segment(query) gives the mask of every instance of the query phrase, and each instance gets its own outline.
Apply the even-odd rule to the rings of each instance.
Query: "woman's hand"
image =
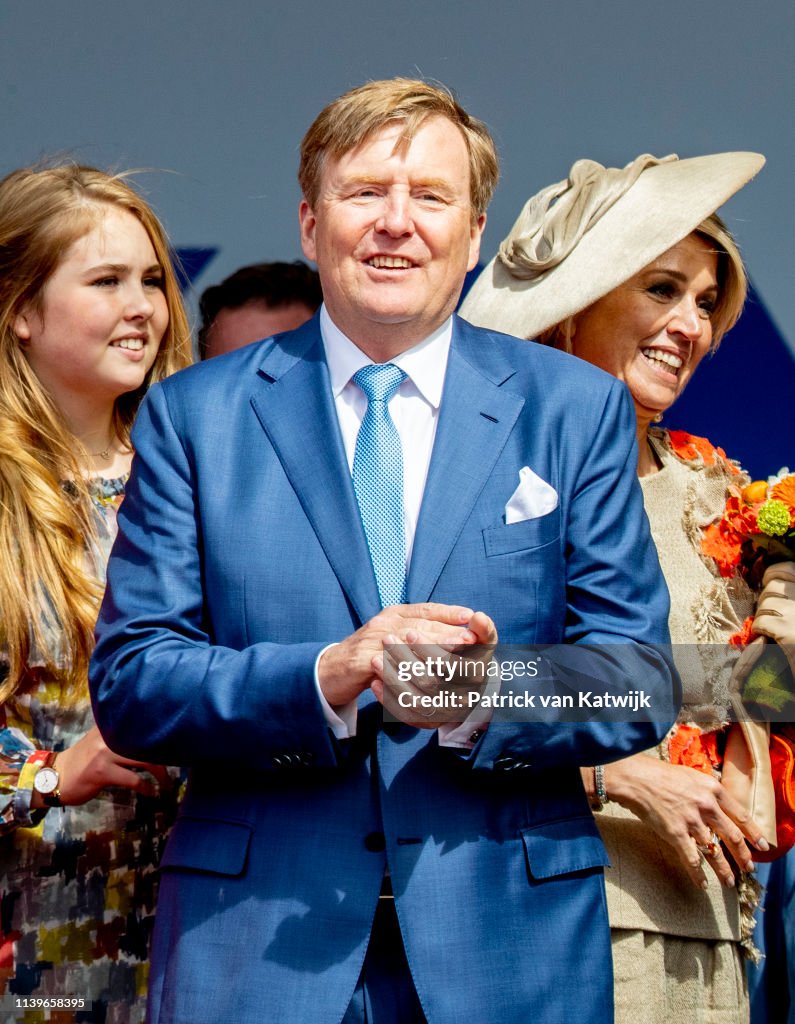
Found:
[[[111,751],[95,725],[77,742],[57,755],[55,766],[60,776],[58,788],[62,805],[79,805],[85,803],[107,787],[119,787],[133,790],[146,795],[151,795],[156,791],[152,780],[131,769],[143,768],[162,785],[166,785],[168,780],[167,769],[163,766],[150,764],[123,757]],[[35,792],[32,807],[43,806],[40,795]]]
[[[773,564],[767,569],[763,577],[763,588],[759,596],[753,626],[754,632],[764,635],[778,643],[788,659],[791,670],[795,675],[795,562],[786,561]]]
[[[719,844],[710,845],[713,831],[721,839],[734,861],[746,872],[754,867],[746,839],[762,850],[767,847],[761,829],[737,800],[712,776],[690,767],[667,763],[642,753],[604,766],[607,797],[632,811],[674,849],[694,884],[702,889],[707,887],[704,862],[712,869],[723,885],[730,887],[735,884],[734,871]],[[702,856],[698,845],[709,848]]]

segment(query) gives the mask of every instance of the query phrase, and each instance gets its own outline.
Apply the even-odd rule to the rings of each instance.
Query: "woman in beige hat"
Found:
[[[736,244],[714,211],[761,169],[765,158],[755,153],[729,153],[684,160],[641,156],[621,170],[578,160],[567,179],[530,198],[497,255],[474,284],[460,312],[473,323],[558,346],[605,369],[628,385],[637,411],[638,474],[671,598],[670,629],[684,686],[684,706],[676,725],[658,749],[608,765],[581,770],[612,862],[606,882],[613,941],[617,1022],[701,1024],[741,1024],[749,1015],[743,956],[756,955],[750,938],[759,888],[752,874],[751,845],[764,849],[776,840],[765,729],[756,722],[729,729],[730,709],[737,699],[730,640],[754,612],[754,596],[740,576],[725,579],[700,547],[704,528],[721,517],[729,484],[748,483],[736,466],[706,440],[652,426],[679,396],[697,367],[739,317],[746,294],[746,276]],[[749,804],[736,766],[756,762],[757,802]]]

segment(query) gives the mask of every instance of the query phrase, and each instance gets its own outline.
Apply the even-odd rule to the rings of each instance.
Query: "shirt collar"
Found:
[[[450,316],[439,328],[421,342],[390,360],[404,371],[425,400],[436,410],[440,404],[452,335],[453,320]],[[374,362],[338,329],[323,304],[320,311],[320,328],[330,375],[332,392],[335,400],[360,368]]]

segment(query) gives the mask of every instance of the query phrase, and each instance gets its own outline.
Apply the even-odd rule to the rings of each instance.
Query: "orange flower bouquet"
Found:
[[[782,559],[795,560],[795,475],[786,468],[766,481],[755,481],[743,488],[733,485],[729,487],[725,510],[721,518],[704,529],[701,545],[703,554],[714,559],[721,574],[728,577],[739,571],[753,589],[760,590],[762,574],[769,565]]]
[[[771,564],[784,560],[795,560],[795,474],[785,468],[766,481],[757,480],[742,488],[730,484],[723,516],[703,530],[701,544],[702,553],[713,560],[722,576],[729,577],[739,573],[753,590],[761,591],[764,572]],[[786,657],[773,645],[751,671],[744,688],[744,701],[751,706],[771,709],[779,716],[791,709],[794,696]],[[730,643],[740,649],[754,640],[753,617],[749,617],[738,632],[730,638]]]
[[[721,518],[706,528],[702,537],[702,553],[714,559],[722,576],[732,576],[738,571],[753,589],[761,590],[764,572],[771,564],[784,560],[795,560],[795,474],[784,469],[766,481],[755,481],[743,488],[730,485],[725,509]],[[792,667],[784,650],[774,643],[768,644],[745,680],[742,698],[747,709],[770,722],[770,758],[776,809],[777,846],[768,854],[754,853],[754,860],[770,860],[782,855],[795,845],[795,727],[787,722],[795,712]],[[753,619],[749,617],[740,632],[730,639],[732,643],[742,648],[754,638]]]

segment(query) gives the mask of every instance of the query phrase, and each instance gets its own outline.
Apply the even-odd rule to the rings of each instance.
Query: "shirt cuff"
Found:
[[[437,731],[439,746],[467,750],[471,750],[486,731],[491,720],[493,712],[490,701],[484,701],[487,707],[476,706],[462,723],[450,723],[439,727]],[[499,679],[489,679],[483,694],[483,698],[499,693],[500,689]]]
[[[327,725],[337,739],[347,739],[355,736],[357,727],[358,705],[356,700],[352,701],[345,705],[334,708],[327,701],[320,686],[318,671],[319,661],[325,652],[338,644],[332,643],[323,648],[318,655],[314,667],[314,680],[316,690]]]

